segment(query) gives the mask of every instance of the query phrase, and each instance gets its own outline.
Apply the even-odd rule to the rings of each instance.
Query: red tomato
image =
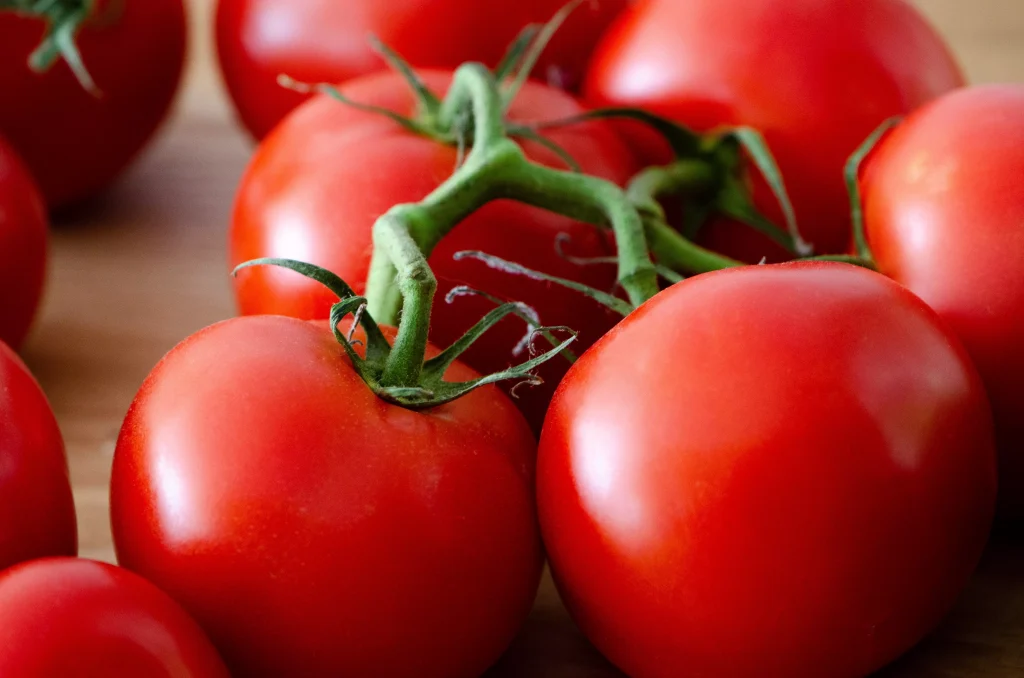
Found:
[[[68,558],[53,558],[26,563],[0,574],[0,675],[11,678],[35,678],[65,676],[80,678],[140,677],[163,678],[229,678],[226,668],[201,630],[171,598],[141,578],[125,570],[104,563]]]
[[[43,392],[24,364],[7,346],[0,342],[0,570],[20,562],[40,557],[77,554],[77,537],[76,516],[63,442],[56,420]]]
[[[930,309],[905,289],[874,272],[841,264],[803,263],[734,269],[697,277],[670,288],[634,313],[580,359],[560,386],[543,431],[538,460],[539,511],[552,569],[569,610],[596,646],[633,678],[700,676],[815,678],[862,678],[902,654],[938,623],[969,578],[986,541],[996,497],[996,465],[989,408],[981,382],[964,349]]]
[[[315,264],[337,273],[361,293],[368,273],[374,220],[396,204],[419,201],[448,178],[457,165],[457,150],[408,132],[382,116],[361,112],[325,97],[309,102],[287,119],[261,146],[240,185],[230,235],[231,266],[260,257],[291,258]],[[494,306],[483,299],[462,298],[449,305],[440,300],[453,286],[465,284],[507,300],[522,301],[536,309],[545,325],[567,325],[581,333],[577,350],[584,350],[616,322],[604,308],[570,290],[490,269],[477,261],[454,262],[452,255],[459,250],[481,250],[549,274],[576,280],[597,288],[610,289],[614,282],[614,266],[581,266],[566,259],[556,250],[556,239],[564,232],[571,239],[566,251],[581,258],[607,256],[612,252],[607,236],[596,228],[511,201],[492,203],[462,222],[444,239],[429,260],[440,281],[431,337],[435,344],[448,346]],[[241,271],[234,285],[242,314],[277,313],[306,319],[327,318],[335,297],[326,288],[291,271],[267,267]],[[606,125],[589,123],[549,134],[549,138],[567,150],[587,172],[622,184],[635,170],[628,150]],[[514,361],[513,350],[525,334],[524,323],[510,317],[485,336],[463,359],[482,374],[504,370]],[[564,117],[582,112],[577,102],[568,95],[540,84],[528,83],[512,108],[511,117],[522,122]],[[387,73],[361,79],[344,88],[349,98],[409,114],[415,104],[406,84],[399,76]],[[538,432],[551,394],[569,364],[559,359],[546,364],[538,372],[547,385],[519,391],[521,405]],[[562,167],[555,154],[532,143],[523,145],[532,159]],[[451,73],[427,72],[424,79],[438,92],[446,90]]]
[[[45,280],[47,253],[47,219],[45,206],[36,184],[17,155],[4,140],[0,137],[0,291],[0,340],[16,348],[22,343],[35,316],[41,298]]]
[[[119,562],[165,588],[201,622],[237,676],[346,676],[476,678],[505,650],[529,612],[538,586],[542,562],[533,491],[535,443],[526,422],[500,390],[488,386],[445,406],[418,413],[380,401],[360,380],[325,322],[265,316],[230,320],[200,331],[174,349],[147,379],[128,414],[115,452],[112,487],[112,523]],[[456,362],[447,379],[472,379],[472,371]]]
[[[262,138],[287,114],[308,97],[279,87],[277,77],[284,73],[302,81],[339,83],[386,68],[382,60],[371,47],[368,37],[374,34],[417,67],[454,68],[466,61],[478,61],[495,67],[520,30],[530,23],[545,23],[566,4],[566,0],[519,0],[513,3],[472,0],[295,0],[285,3],[274,0],[219,0],[217,15],[217,45],[223,76],[242,121],[257,138]],[[605,28],[631,0],[590,0],[571,15],[534,71],[536,75],[560,86],[572,88],[579,84],[591,52]]]
[[[701,130],[744,124],[762,131],[780,166],[804,236],[821,253],[845,251],[850,239],[849,205],[843,181],[844,163],[865,138],[887,118],[902,114],[963,83],[962,74],[945,44],[918,12],[902,0],[641,0],[614,25],[596,51],[586,85],[587,97],[593,104],[639,106]],[[765,254],[778,259],[781,250],[746,226],[719,220],[704,232],[701,243],[756,263]],[[779,224],[783,216],[770,192],[761,185],[756,190],[759,207]],[[644,149],[648,160],[665,161],[652,147]],[[649,135],[637,139],[647,145]]]
[[[1024,85],[1006,85],[968,88],[944,97],[909,117],[876,151],[862,175],[868,237],[880,270],[915,292],[944,318],[962,339],[983,376],[995,412],[997,444],[1001,454],[1001,497],[1006,513],[1024,517],[1024,395],[1020,388],[1024,375],[1024,195]]]
[[[0,11],[0,87],[5,103],[0,109],[0,131],[20,153],[39,183],[51,208],[92,196],[112,182],[151,137],[169,109],[180,78],[184,60],[186,27],[183,0],[107,0],[96,3],[96,9],[76,38],[85,65],[101,93],[98,97],[86,91],[63,60],[44,73],[36,73],[28,67],[29,56],[43,40],[44,21]]]

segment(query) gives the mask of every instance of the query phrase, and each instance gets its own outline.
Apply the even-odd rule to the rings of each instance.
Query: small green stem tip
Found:
[[[859,258],[874,265],[874,257],[868,242],[864,219],[863,202],[860,187],[860,171],[863,164],[886,135],[901,122],[902,117],[892,117],[883,122],[850,157],[845,168],[845,177],[850,203],[855,249]]]

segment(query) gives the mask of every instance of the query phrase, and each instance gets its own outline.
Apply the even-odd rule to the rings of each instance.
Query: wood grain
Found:
[[[107,560],[113,560],[107,513],[107,484],[112,453],[121,420],[139,384],[161,356],[182,338],[204,326],[233,314],[226,269],[225,234],[234,190],[252,146],[233,124],[214,69],[209,42],[210,0],[192,0],[193,54],[186,87],[177,111],[157,142],[108,195],[62,218],[54,233],[51,277],[44,311],[24,354],[51,399],[66,438],[80,517],[82,555]],[[917,651],[883,675],[889,678],[1009,678],[1024,675],[1024,544],[1010,537],[997,537],[971,587],[945,625]],[[1024,80],[1024,0],[920,0],[919,4],[954,45],[973,81]],[[534,614],[515,648],[492,674],[497,677],[612,677],[620,676],[595,653],[569,621],[549,581],[545,583]]]

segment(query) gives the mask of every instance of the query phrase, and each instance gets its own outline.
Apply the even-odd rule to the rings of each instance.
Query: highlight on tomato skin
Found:
[[[667,289],[623,321],[574,365],[556,393],[540,442],[538,465],[539,512],[551,568],[568,611],[599,650],[632,678],[670,678],[686,674],[759,678],[763,676],[861,678],[898,658],[938,624],[966,584],[985,546],[994,511],[997,485],[991,413],[981,380],[960,342],[919,298],[876,272],[839,263],[798,263],[735,269],[697,276]]]
[[[984,378],[994,410],[1000,461],[1000,516],[1015,520],[1024,519],[1024,395],[1020,387],[1024,380],[1024,228],[1024,91],[1022,84],[976,86],[950,93],[909,116],[877,146],[862,168],[861,181],[867,242],[879,270],[910,289],[937,311],[963,341]]]
[[[567,0],[519,0],[512,2],[485,0],[289,0],[218,0],[216,25],[217,45],[221,73],[242,122],[257,139],[263,139],[279,121],[310,96],[279,88],[277,80],[282,73],[302,81],[340,83],[385,69],[385,64],[366,39],[373,34],[417,68],[453,68],[474,60],[493,68],[526,25],[545,23],[566,5]],[[580,86],[590,53],[608,25],[629,4],[629,0],[589,0],[576,9],[545,52],[535,72],[537,78],[572,91]]]
[[[49,556],[75,556],[79,550],[75,507],[63,440],[55,416],[42,390],[26,366],[10,348],[0,341],[0,466],[4,470],[0,475],[0,571],[22,562]]]
[[[168,113],[179,86],[185,60],[187,24],[183,0],[130,0],[123,2],[100,2],[74,35],[84,71],[94,85],[93,92],[62,56],[42,70],[33,69],[29,61],[44,39],[46,19],[0,9],[0,90],[5,98],[0,110],[0,131],[23,158],[36,179],[51,210],[60,209],[93,197],[112,184],[150,141]],[[35,3],[50,8],[36,12],[60,14],[70,0],[58,0],[52,3]]]
[[[908,1],[892,0],[642,0],[626,10],[603,38],[591,62],[584,89],[586,101],[595,106],[637,106],[703,131],[722,126],[746,125],[762,131],[781,168],[804,236],[820,254],[844,253],[850,238],[849,204],[841,176],[846,159],[877,126],[891,116],[903,114],[965,83],[963,75],[947,44]],[[719,219],[700,232],[698,242],[727,255],[753,263],[791,258],[766,238],[735,222]],[[666,156],[659,140],[630,122],[620,125],[647,161],[663,162]],[[778,224],[782,215],[770,191],[754,176],[759,209]]]
[[[183,678],[230,678],[227,670],[203,631],[168,595],[140,577],[113,565],[84,559],[48,558],[28,562],[0,573],[0,675],[16,678],[71,676],[78,678],[109,678],[115,676],[173,676]]]
[[[125,420],[114,456],[111,495],[112,523],[118,562],[170,592],[208,632],[235,676],[383,676],[429,678],[476,678],[498,659],[519,631],[535,600],[543,562],[534,495],[535,439],[521,414],[503,393],[491,384],[443,406],[420,412],[382,401],[361,379],[325,321],[305,321],[279,316],[250,316],[223,321],[187,338],[166,356],[143,384]],[[478,375],[456,361],[445,378],[456,383]]]

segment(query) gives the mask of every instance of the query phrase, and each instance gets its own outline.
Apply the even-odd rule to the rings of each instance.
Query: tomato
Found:
[[[100,0],[76,38],[84,64],[100,92],[98,96],[87,91],[62,59],[44,73],[36,73],[28,67],[29,56],[43,40],[45,21],[0,11],[0,87],[5,103],[0,109],[0,131],[20,153],[39,183],[50,207],[59,207],[94,195],[113,181],[153,135],[171,105],[184,64],[186,25],[182,0]]]
[[[516,2],[481,2],[477,0],[360,0],[293,0],[287,4],[270,0],[219,0],[216,20],[217,46],[223,76],[242,122],[258,138],[263,138],[288,113],[309,97],[279,87],[277,77],[283,73],[302,81],[340,83],[386,68],[383,61],[372,48],[368,36],[375,35],[417,67],[452,68],[470,60],[496,66],[521,29],[531,23],[545,23],[566,4],[566,0],[520,0]],[[590,0],[577,9],[558,33],[534,71],[537,76],[571,89],[580,83],[588,58],[603,31],[631,0]]]
[[[63,442],[56,420],[43,392],[26,367],[10,348],[0,342],[0,570],[20,562],[40,557],[77,554],[77,531],[75,510]]]
[[[291,258],[328,268],[363,293],[372,250],[372,224],[395,204],[419,201],[448,178],[457,165],[457,150],[407,131],[382,116],[358,111],[325,97],[307,103],[280,125],[258,150],[239,188],[230,234],[230,265],[261,257]],[[526,302],[537,311],[543,324],[568,326],[580,332],[578,351],[586,348],[616,322],[601,306],[565,288],[492,270],[477,261],[454,261],[452,255],[459,250],[482,250],[542,272],[582,282],[596,288],[612,289],[615,273],[614,266],[582,266],[558,253],[556,242],[561,233],[568,236],[567,253],[583,258],[611,255],[610,239],[599,229],[511,201],[491,203],[458,225],[441,243],[429,260],[439,280],[438,298],[457,285],[468,285],[506,300]],[[277,313],[306,319],[327,318],[335,297],[319,284],[285,269],[261,268],[240,272],[234,286],[242,314]],[[606,125],[589,123],[549,134],[549,138],[569,152],[587,172],[622,184],[635,170],[629,151]],[[514,361],[513,350],[525,334],[524,323],[511,317],[489,333],[463,359],[482,374],[500,371]],[[540,84],[528,83],[512,108],[510,116],[521,122],[567,117],[583,110],[570,96]],[[448,346],[494,305],[480,298],[463,298],[435,305],[431,338],[435,344]],[[356,80],[343,90],[349,98],[408,114],[414,105],[408,86],[399,76],[387,73]],[[519,390],[520,404],[538,431],[552,392],[569,364],[561,360],[548,363],[538,372],[547,383],[539,388]],[[530,143],[523,145],[533,159],[553,166],[564,167],[552,152]],[[440,93],[448,87],[450,73],[424,72],[427,83]]]
[[[119,563],[161,585],[186,607],[209,633],[236,676],[349,676],[475,678],[500,656],[530,611],[539,582],[542,558],[533,491],[535,443],[526,422],[503,393],[489,385],[449,404],[418,413],[379,400],[360,380],[326,324],[277,316],[236,318],[205,329],[180,344],[156,367],[133,402],[116,448],[111,494],[113,531]],[[451,382],[474,377],[469,369],[456,362],[446,376]]]
[[[0,291],[0,340],[16,348],[22,343],[34,318],[41,299],[45,279],[47,255],[47,219],[45,206],[38,188],[24,165],[10,146],[0,137]]]
[[[913,7],[902,0],[642,0],[625,13],[603,39],[594,56],[585,87],[588,100],[597,105],[638,106],[701,130],[742,124],[762,131],[782,170],[803,235],[821,253],[844,252],[850,240],[849,205],[842,177],[846,160],[869,134],[889,117],[902,114],[963,83],[963,76],[946,45]],[[764,254],[778,260],[782,252],[761,235],[735,222],[717,220],[702,234],[701,243],[756,263]],[[754,189],[761,210],[781,225],[783,216],[769,190],[761,183]],[[649,161],[665,160],[648,135],[635,138]]]
[[[1019,388],[1024,378],[1024,280],[1024,189],[1019,178],[1024,174],[1024,85],[974,87],[951,94],[914,113],[878,147],[865,168],[862,184],[868,239],[880,270],[915,292],[944,318],[964,342],[984,379],[994,410],[1001,461],[1001,499],[1007,515],[1024,516],[1024,395]]]
[[[0,574],[0,670],[0,674],[14,678],[73,676],[80,678],[107,678],[111,676],[150,676],[156,678],[229,678],[226,668],[201,630],[172,599],[145,580],[123,569],[99,562],[67,558],[52,558],[26,563]]]
[[[961,344],[917,297],[879,274],[844,264],[798,263],[733,269],[696,277],[667,289],[629,317],[578,361],[558,389],[544,429],[538,457],[539,512],[551,566],[567,607],[595,645],[632,678],[700,676],[815,678],[860,678],[883,666],[917,642],[941,619],[967,581],[983,550],[995,506],[996,472],[991,416],[982,383]]]

